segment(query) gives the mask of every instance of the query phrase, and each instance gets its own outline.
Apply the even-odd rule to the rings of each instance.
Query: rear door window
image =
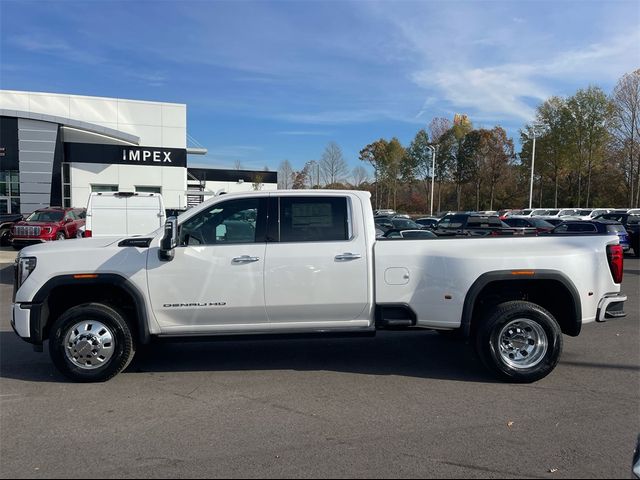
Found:
[[[348,205],[347,198],[343,197],[280,197],[279,202],[279,242],[312,242],[345,241],[350,240]]]

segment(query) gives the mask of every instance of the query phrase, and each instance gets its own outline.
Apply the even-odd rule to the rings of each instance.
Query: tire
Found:
[[[545,309],[534,303],[523,301],[511,301],[497,305],[494,310],[489,312],[476,332],[476,350],[486,367],[503,380],[518,383],[530,383],[544,378],[556,367],[562,351],[563,341],[561,329],[554,317]]]
[[[134,357],[135,351],[135,344],[130,328],[124,318],[119,312],[107,305],[96,303],[88,303],[70,308],[55,321],[51,329],[49,348],[50,355],[54,364],[63,375],[77,382],[103,382],[109,380],[127,367]]]
[[[10,245],[10,229],[4,229],[0,230],[0,246],[6,246]]]
[[[67,239],[64,233],[65,232],[58,232],[56,235],[56,241],[63,240]]]

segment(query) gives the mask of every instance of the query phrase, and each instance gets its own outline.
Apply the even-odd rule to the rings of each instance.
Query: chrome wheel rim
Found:
[[[539,364],[543,359],[548,349],[548,340],[547,335],[541,325],[532,320],[524,318],[519,318],[511,321],[504,326],[500,332],[499,337],[499,354],[504,363],[510,367],[516,369],[529,369]]]
[[[107,326],[97,321],[89,320],[78,323],[68,330],[64,342],[66,357],[73,365],[85,370],[93,370],[99,368],[109,362],[115,351],[115,342],[113,333]]]

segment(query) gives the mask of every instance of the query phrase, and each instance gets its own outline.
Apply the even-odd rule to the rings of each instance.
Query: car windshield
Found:
[[[557,210],[553,209],[555,210],[550,210],[546,213],[549,215],[557,215],[559,212],[559,210]]]
[[[578,211],[577,215],[582,216],[587,216],[591,214],[592,212],[592,210],[583,209]]]
[[[640,224],[640,216],[634,215],[630,216],[629,215],[627,222],[628,225],[635,224]]]
[[[571,209],[568,209],[560,211],[558,215],[561,216],[570,216],[575,214],[576,210]]]
[[[60,211],[48,211],[37,211],[31,214],[27,219],[27,221],[40,222],[60,222],[64,217],[64,212]]]
[[[535,210],[530,214],[533,216],[538,216],[545,215],[547,214],[547,210],[541,209],[537,210]]]

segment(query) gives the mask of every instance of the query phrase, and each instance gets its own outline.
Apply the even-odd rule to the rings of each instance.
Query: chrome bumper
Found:
[[[598,322],[604,322],[610,319],[616,319],[625,317],[627,315],[624,311],[624,303],[627,299],[626,295],[619,293],[607,294],[599,302],[596,320]]]

